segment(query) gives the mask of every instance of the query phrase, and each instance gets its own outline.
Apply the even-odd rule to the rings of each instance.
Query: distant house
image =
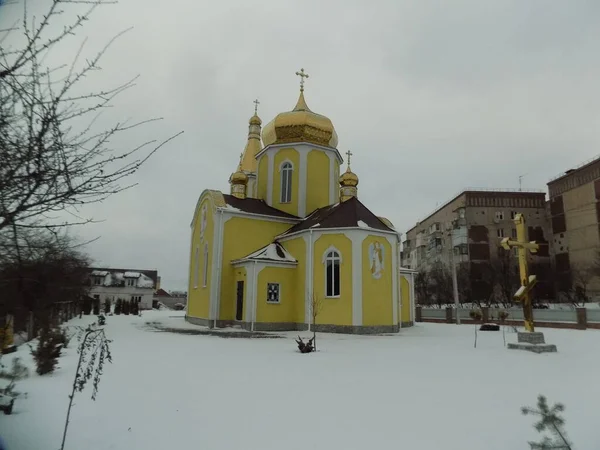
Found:
[[[102,305],[107,299],[112,305],[119,299],[128,301],[133,300],[139,303],[141,309],[151,309],[153,297],[159,279],[157,270],[120,269],[114,268],[90,268],[90,290],[89,295],[95,299],[99,299]]]
[[[176,305],[180,304],[184,306],[187,304],[187,293],[185,292],[173,291],[170,293],[161,288],[156,291],[153,299],[155,304],[161,303],[166,306],[172,309],[176,309]]]

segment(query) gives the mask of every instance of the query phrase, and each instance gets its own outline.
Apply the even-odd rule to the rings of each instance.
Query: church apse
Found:
[[[385,237],[369,235],[362,241],[362,275],[363,325],[367,326],[376,325],[392,325],[393,313],[393,305],[392,278],[394,271],[392,265],[392,254],[393,248]]]

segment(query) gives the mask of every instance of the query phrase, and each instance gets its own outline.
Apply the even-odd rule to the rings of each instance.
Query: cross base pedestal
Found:
[[[553,344],[546,344],[543,333],[541,332],[518,332],[518,343],[508,343],[507,346],[510,349],[524,350],[536,353],[557,352],[557,347]]]

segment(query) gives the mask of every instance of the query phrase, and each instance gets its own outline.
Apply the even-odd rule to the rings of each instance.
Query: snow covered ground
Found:
[[[123,316],[108,317],[106,331],[111,339],[114,363],[105,369],[96,403],[90,399],[90,390],[76,396],[66,450],[162,450],[166,449],[349,450],[369,448],[527,450],[527,441],[538,438],[531,425],[533,418],[520,415],[520,406],[535,405],[538,393],[546,394],[551,402],[562,401],[566,406],[567,432],[579,450],[596,448],[600,440],[597,410],[600,399],[599,331],[544,329],[546,341],[557,345],[560,353],[539,355],[504,349],[501,332],[479,332],[477,349],[473,349],[474,327],[468,325],[420,324],[395,336],[320,335],[318,354],[297,354],[292,333],[281,339],[251,339],[156,332],[142,326],[146,322],[159,322],[171,328],[191,328],[176,311],[148,312],[143,317]],[[17,386],[28,395],[17,402],[12,416],[0,416],[0,433],[7,441],[9,450],[59,449],[77,353],[72,347],[60,360],[60,368],[51,376],[32,375]],[[21,346],[17,355],[30,364],[27,346]],[[86,317],[71,322],[78,325],[94,319]],[[507,334],[507,340],[516,341],[515,334]]]

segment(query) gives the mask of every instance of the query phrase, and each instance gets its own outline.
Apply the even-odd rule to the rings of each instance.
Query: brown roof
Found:
[[[160,288],[155,293],[156,296],[167,297],[171,297],[171,295],[167,292],[164,289]]]
[[[262,200],[251,198],[247,198],[241,199],[231,195],[223,194],[225,202],[232,207],[244,212],[261,215],[295,219],[299,219],[298,217],[272,207],[268,205]]]
[[[395,232],[389,227],[355,197],[351,198],[343,202],[317,209],[303,221],[295,225],[282,234],[287,235],[312,228],[317,229],[360,227],[364,227],[364,224],[369,227],[375,229]]]

